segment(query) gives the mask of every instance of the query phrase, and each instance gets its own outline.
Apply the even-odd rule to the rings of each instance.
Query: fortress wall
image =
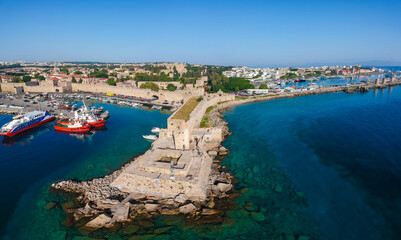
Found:
[[[20,86],[24,87],[26,85],[23,83],[2,83],[0,84],[2,92],[7,92],[16,93],[16,88],[14,87],[22,87]]]
[[[204,95],[204,100],[202,100],[192,112],[190,115],[190,119],[185,123],[191,133],[194,128],[199,128],[202,119],[208,107],[218,104],[217,103],[236,99],[234,95],[220,93],[220,94],[215,93],[217,94]],[[162,129],[160,133],[160,137],[167,136],[172,136],[172,132],[179,129],[180,125],[185,120],[179,119],[173,119],[178,110],[168,118],[167,122],[168,124],[167,129]]]
[[[182,180],[177,179],[173,180],[169,178],[160,178],[158,179],[151,175],[147,176],[136,175],[122,172],[111,184],[111,186],[119,188],[121,191],[129,193],[141,193],[149,195],[153,195],[165,197],[174,197],[182,193],[186,194],[191,200],[202,200],[206,198],[206,190],[205,192],[207,182],[191,182],[186,180],[185,178]],[[206,173],[201,174],[206,176]],[[206,162],[210,163],[211,166],[211,161]],[[207,176],[205,179],[208,180]]]
[[[146,89],[141,89],[129,87],[121,87],[105,85],[95,84],[97,85],[88,84],[84,84],[72,83],[72,91],[79,91],[101,93],[111,93],[144,98],[150,99],[154,96],[159,97],[160,101],[171,101],[180,102],[185,100],[190,97],[190,93],[183,91],[176,91],[172,92],[168,91],[161,91],[157,92]],[[9,92],[16,93],[15,87],[23,87],[25,92],[62,92],[64,87],[60,87],[52,86],[47,82],[40,82],[40,86],[26,86],[25,83],[1,83],[0,85],[3,92]]]
[[[154,97],[152,96],[158,96],[161,101],[172,101],[179,102],[185,99],[184,93],[180,91],[171,92],[167,91],[161,91],[157,92],[146,89],[141,89],[130,87],[123,87],[95,84],[97,85],[83,84],[73,83],[72,86],[73,91],[83,91],[87,92],[106,93],[110,93],[119,94],[127,96],[133,96],[143,98],[147,98],[149,99]]]
[[[63,92],[63,87],[56,87],[47,85],[31,86],[26,86],[25,83],[1,83],[1,88],[3,92],[7,92],[16,93],[16,87],[23,87],[25,93],[26,92],[33,92],[37,93],[41,92],[42,93],[47,92],[45,93],[52,92]]]

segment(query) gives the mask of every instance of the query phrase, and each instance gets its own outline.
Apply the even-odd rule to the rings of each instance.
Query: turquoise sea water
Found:
[[[81,180],[103,176],[119,168],[125,163],[129,162],[135,155],[143,153],[149,148],[151,143],[143,139],[141,135],[150,133],[150,129],[155,126],[164,126],[169,115],[154,111],[148,111],[130,108],[123,108],[106,104],[96,104],[103,107],[110,112],[110,117],[107,121],[107,130],[96,132],[90,136],[75,136],[55,132],[51,123],[16,139],[14,143],[4,140],[0,146],[0,187],[2,191],[0,201],[2,208],[0,223],[0,237],[5,235],[5,239],[51,239],[49,233],[64,229],[60,224],[65,218],[64,213],[59,209],[48,211],[42,208],[49,201],[56,200],[60,197],[49,192],[48,187],[57,180],[70,178]],[[13,116],[0,115],[0,124],[10,121]]]
[[[226,112],[225,117],[233,134],[222,144],[232,151],[221,163],[236,176],[235,189],[241,195],[223,206],[232,209],[222,213],[218,224],[202,224],[186,221],[180,216],[163,216],[150,219],[154,226],[139,229],[135,234],[160,239],[296,239],[307,236],[313,239],[399,239],[401,235],[401,192],[401,149],[398,145],[401,141],[401,86],[355,94],[336,93],[275,100],[238,106]],[[107,130],[82,139],[65,134],[55,133],[51,125],[44,127],[16,140],[14,144],[5,141],[0,147],[0,181],[2,192],[1,236],[5,239],[76,239],[80,234],[96,239],[127,239],[133,235],[122,228],[114,232],[98,231],[88,235],[62,225],[65,215],[59,206],[50,210],[42,208],[50,201],[61,203],[69,201],[68,196],[51,192],[48,188],[50,184],[60,179],[72,178],[81,180],[102,176],[111,172],[149,148],[150,143],[141,138],[141,134],[147,134],[153,126],[163,126],[170,115],[128,108],[122,108],[105,104],[105,109],[111,112]],[[166,231],[157,235],[146,235],[156,232],[159,227],[168,227]],[[11,116],[0,115],[0,124],[10,120]]]
[[[235,153],[226,159],[226,164],[238,176],[247,176],[244,169],[260,166],[266,162],[274,161],[278,163],[298,191],[302,192],[308,200],[308,211],[315,221],[321,239],[400,239],[401,235],[401,158],[401,149],[399,145],[401,141],[401,87],[396,87],[383,90],[373,90],[364,94],[353,94],[337,93],[271,101],[240,106],[227,113],[225,117],[233,134],[224,145]],[[262,184],[270,178],[264,173],[260,179],[248,174],[249,182],[254,180],[254,184]]]

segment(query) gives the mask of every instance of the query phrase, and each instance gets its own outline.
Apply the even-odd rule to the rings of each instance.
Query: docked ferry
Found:
[[[46,123],[54,120],[56,118],[48,112],[46,111],[33,111],[31,112],[13,117],[13,120],[3,125],[0,129],[0,135],[11,137],[28,130],[37,127]]]

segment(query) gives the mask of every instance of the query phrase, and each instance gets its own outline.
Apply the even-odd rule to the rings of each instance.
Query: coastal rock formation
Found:
[[[207,195],[206,199],[197,201],[189,199],[187,195],[183,193],[168,197],[163,197],[151,194],[137,193],[129,194],[109,185],[123,170],[129,166],[130,163],[111,174],[104,177],[81,182],[68,180],[52,184],[52,189],[79,194],[78,200],[80,207],[71,202],[63,204],[63,208],[69,218],[67,225],[72,226],[85,219],[89,219],[89,221],[78,229],[85,232],[91,232],[101,228],[110,229],[117,223],[126,221],[129,219],[134,219],[139,216],[149,218],[153,215],[157,214],[168,215],[175,215],[182,214],[195,217],[197,219],[206,218],[201,220],[207,222],[221,222],[222,218],[218,216],[222,210],[215,209],[216,205],[214,199],[215,197],[219,199],[226,198],[233,189],[232,181],[233,177],[230,173],[222,171],[220,164],[212,164],[210,174],[208,178]],[[219,157],[219,153],[229,151],[223,147],[219,147],[215,150],[217,159]],[[141,222],[140,225],[146,225],[146,222]],[[131,163],[137,160],[135,158]]]
[[[183,214],[188,214],[195,211],[197,208],[191,203],[184,205],[179,208],[179,212]]]
[[[88,229],[96,230],[104,226],[108,223],[110,222],[111,218],[105,214],[101,214],[94,219],[87,223],[84,227]]]

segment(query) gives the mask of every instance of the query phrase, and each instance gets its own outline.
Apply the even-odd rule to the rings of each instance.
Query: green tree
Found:
[[[116,86],[116,80],[115,82],[114,78],[109,78],[107,81],[108,84],[112,86]]]
[[[60,70],[64,73],[69,74],[69,72],[68,68],[64,67]]]
[[[77,82],[74,76],[73,75],[71,82],[73,83],[77,83]]]
[[[268,88],[267,84],[264,84],[260,85],[259,89],[268,89]]]
[[[148,83],[144,83],[140,85],[140,88],[143,89],[151,89],[153,91],[159,91],[159,86],[156,84],[152,82],[146,82]]]
[[[91,77],[100,78],[108,78],[108,71],[105,69],[100,70],[102,71],[98,71],[96,68],[95,71],[90,74]]]
[[[81,75],[84,73],[82,72],[78,70],[79,71],[75,71],[74,74]]]
[[[80,80],[79,78],[79,83],[81,84],[83,82],[82,77]]]
[[[31,76],[23,76],[22,81],[25,82],[30,82],[32,78]]]
[[[233,77],[228,79],[228,82],[224,83],[224,87],[226,90],[237,91],[245,89],[254,89],[254,85],[253,85],[247,80],[246,80],[243,78],[242,78]]]
[[[16,83],[23,82],[22,79],[16,76],[15,75],[12,79],[12,82]]]
[[[173,80],[175,80],[175,81],[179,79],[180,77],[180,75],[175,66],[174,65],[173,72]]]
[[[176,86],[170,83],[170,84],[167,85],[167,89],[170,91],[174,91],[178,88]]]

